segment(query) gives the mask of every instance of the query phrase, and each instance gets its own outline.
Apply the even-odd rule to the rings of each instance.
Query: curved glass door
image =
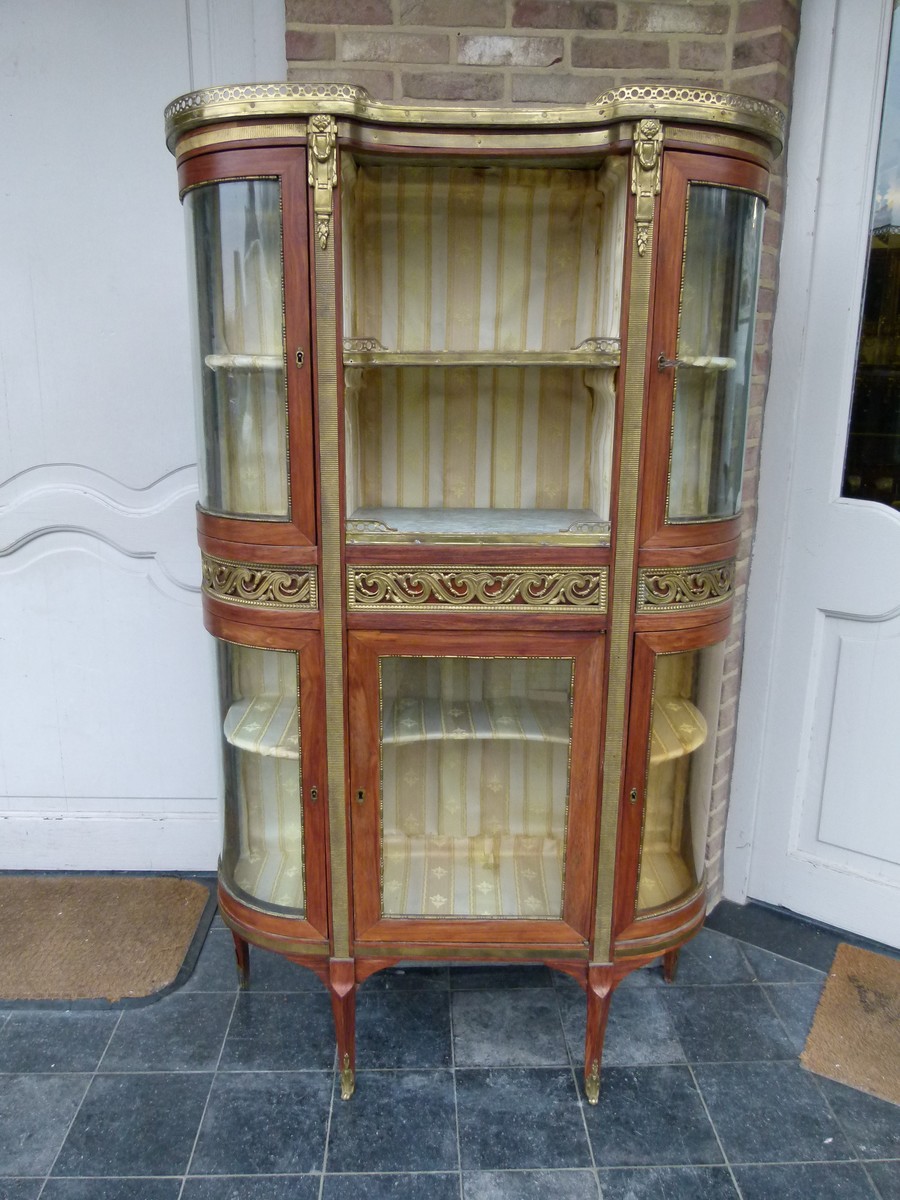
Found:
[[[239,179],[201,185],[187,192],[185,202],[189,254],[195,266],[191,276],[195,350],[200,365],[197,401],[200,491],[200,507],[217,515],[287,520],[289,512],[287,407],[285,377],[281,186],[275,179]]]
[[[221,880],[237,900],[279,915],[303,916],[305,908],[298,661],[297,653],[219,642],[219,677],[222,709],[225,786],[224,842],[220,866]]]
[[[655,655],[651,717],[637,904],[638,911],[674,902],[691,891],[702,881],[711,793],[725,642],[699,649]]]
[[[755,317],[764,209],[763,200],[755,194],[734,188],[691,182],[688,195],[684,266],[675,369],[676,377],[667,516],[669,522],[720,520],[736,515],[740,508],[746,423],[753,354]]]

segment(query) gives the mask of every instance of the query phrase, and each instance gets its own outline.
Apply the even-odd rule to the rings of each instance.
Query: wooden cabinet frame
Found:
[[[304,789],[308,915],[296,920],[220,891],[222,914],[233,932],[242,982],[247,982],[250,943],[276,950],[316,971],[331,994],[344,1099],[355,1090],[355,990],[373,972],[405,959],[545,962],[577,979],[587,994],[586,1094],[597,1103],[604,1027],[613,990],[626,974],[663,954],[667,979],[673,976],[679,946],[701,925],[706,905],[702,879],[667,904],[635,913],[653,700],[653,657],[723,641],[731,616],[739,519],[665,523],[673,417],[673,373],[657,361],[674,357],[685,241],[685,201],[690,180],[765,194],[768,165],[781,146],[782,116],[763,102],[703,90],[636,86],[602,96],[596,105],[552,110],[416,108],[373,102],[358,88],[280,84],[212,89],[175,100],[166,117],[182,190],[253,176],[278,177],[282,186],[285,334],[291,512],[285,522],[199,514],[205,622],[218,639],[299,653],[304,781],[315,782],[316,800]],[[381,915],[380,658],[565,659],[574,661],[564,882],[559,917]],[[354,206],[354,189],[364,176],[364,201]]]

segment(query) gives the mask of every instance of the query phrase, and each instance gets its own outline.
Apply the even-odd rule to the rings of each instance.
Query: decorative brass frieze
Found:
[[[655,200],[660,191],[661,155],[663,140],[663,127],[658,119],[641,119],[635,129],[635,142],[633,151],[631,189],[636,198],[635,207],[636,242],[638,254],[644,256],[649,238],[649,230],[653,220]]]
[[[322,249],[326,249],[330,229],[333,191],[337,183],[336,144],[336,123],[333,117],[317,113],[310,118],[308,129],[308,183],[313,188],[316,234]]]
[[[640,614],[663,611],[707,608],[726,603],[733,598],[735,578],[735,559],[684,567],[659,567],[643,568],[639,571],[636,610]]]
[[[475,611],[510,611],[521,608],[530,612],[591,611],[600,614],[607,612],[608,568],[514,567],[467,566],[461,567],[447,566],[347,567],[348,603],[350,610],[397,608],[425,611],[447,606]]]
[[[202,591],[217,600],[251,607],[314,610],[318,607],[317,569],[313,566],[249,563],[221,559],[203,554],[202,559]]]

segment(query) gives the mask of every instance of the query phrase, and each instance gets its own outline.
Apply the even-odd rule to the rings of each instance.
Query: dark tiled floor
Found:
[[[653,968],[629,977],[613,999],[599,1106],[583,1103],[579,1083],[585,1015],[583,994],[572,980],[544,968],[399,967],[369,979],[358,996],[358,1093],[348,1105],[339,1100],[329,1004],[316,976],[263,951],[253,951],[252,988],[238,995],[230,935],[215,922],[188,985],[147,1008],[105,1012],[21,1011],[0,1014],[0,1200],[534,1200],[867,1200],[900,1200],[900,1109],[803,1071],[797,1062],[825,976],[809,960],[828,967],[820,936],[800,961],[766,951],[756,924],[749,942],[709,928],[685,948],[676,983],[667,987]],[[784,921],[776,923],[782,951],[802,944]]]

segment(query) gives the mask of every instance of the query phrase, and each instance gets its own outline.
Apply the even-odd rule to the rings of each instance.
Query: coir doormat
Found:
[[[215,907],[209,888],[198,881],[167,876],[87,875],[0,875],[0,1002],[118,1001],[124,998],[148,997],[174,983],[203,916],[210,920]]]
[[[836,953],[801,1060],[810,1071],[867,1092],[900,1105],[900,961],[842,943]]]

